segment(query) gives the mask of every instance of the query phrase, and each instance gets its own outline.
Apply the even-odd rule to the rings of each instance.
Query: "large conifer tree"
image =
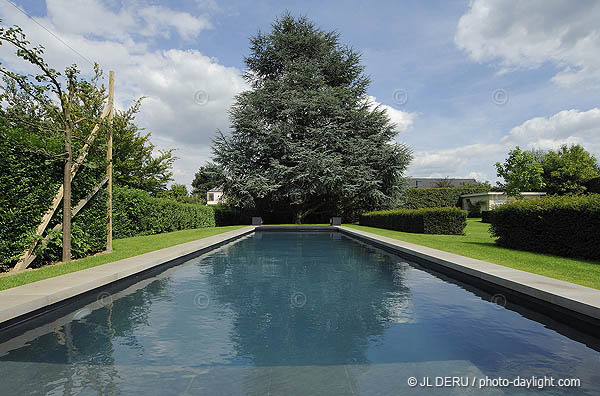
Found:
[[[260,211],[277,210],[291,213],[295,222],[300,223],[308,216],[320,213],[324,215],[342,214],[347,220],[361,211],[392,206],[402,186],[402,176],[411,159],[411,152],[404,144],[393,143],[397,132],[384,110],[372,107],[365,92],[370,82],[360,62],[360,55],[351,48],[341,45],[337,32],[324,32],[304,17],[296,18],[288,14],[276,20],[269,34],[259,33],[251,39],[250,54],[245,60],[248,69],[245,76],[252,89],[239,94],[230,111],[232,136],[220,135],[213,144],[215,159],[224,169],[225,179],[224,190],[229,200],[244,206],[254,206]]]

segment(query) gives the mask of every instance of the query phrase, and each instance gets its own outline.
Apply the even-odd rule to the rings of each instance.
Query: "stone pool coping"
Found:
[[[590,288],[555,279],[478,260],[342,226],[249,226],[235,230],[94,267],[0,291],[0,328],[29,319],[50,309],[60,303],[165,264],[177,264],[256,231],[298,230],[303,231],[337,231],[346,235],[422,263],[432,263],[437,266],[478,279],[489,285],[515,292],[580,315],[600,321],[600,290]]]
[[[596,321],[600,320],[600,290],[595,289],[552,278],[499,265],[419,245],[406,242],[343,226],[334,226],[342,233],[364,241],[386,250],[398,253],[402,256],[417,259],[419,263],[430,263],[481,280],[487,284],[497,285],[502,289],[506,289],[561,308],[593,319]]]
[[[0,291],[0,328],[10,325],[21,317],[26,320],[31,315],[57,304],[94,290],[162,265],[186,260],[251,233],[254,232],[255,226],[250,226],[158,250],[90,268],[69,273]]]

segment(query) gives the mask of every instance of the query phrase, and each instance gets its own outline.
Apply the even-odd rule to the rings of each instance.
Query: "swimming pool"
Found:
[[[533,391],[514,385],[495,387],[493,380],[538,379],[579,379],[580,386],[549,387],[534,392],[538,394],[600,395],[600,353],[591,347],[599,344],[594,338],[586,346],[513,311],[486,300],[457,282],[336,232],[258,232],[119,290],[97,292],[88,304],[73,305],[0,334],[0,394],[103,394],[302,395],[487,394],[496,395],[529,394]],[[409,387],[412,376],[420,383]]]

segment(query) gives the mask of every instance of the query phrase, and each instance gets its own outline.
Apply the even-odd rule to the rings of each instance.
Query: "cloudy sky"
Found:
[[[423,177],[475,177],[481,180],[497,180],[493,164],[504,159],[508,150],[517,145],[527,148],[555,148],[564,143],[579,143],[599,157],[600,149],[600,2],[593,0],[502,0],[378,1],[376,6],[367,1],[197,0],[154,1],[150,0],[17,0],[0,0],[0,17],[4,24],[22,26],[32,42],[45,45],[47,62],[59,69],[76,62],[85,73],[92,69],[85,59],[98,62],[104,70],[116,71],[116,104],[123,110],[138,96],[146,96],[137,124],[152,132],[153,142],[160,148],[177,148],[174,176],[177,182],[189,185],[197,168],[211,157],[210,144],[217,130],[228,131],[228,110],[235,94],[248,88],[241,76],[250,38],[259,30],[268,31],[273,20],[287,10],[296,15],[306,15],[324,30],[338,30],[342,41],[360,51],[372,84],[368,92],[373,102],[384,106],[399,129],[398,141],[407,143],[416,153],[408,174]],[[7,46],[1,46],[0,57],[2,63],[19,71],[24,67]],[[69,48],[39,25],[52,32],[73,49]]]

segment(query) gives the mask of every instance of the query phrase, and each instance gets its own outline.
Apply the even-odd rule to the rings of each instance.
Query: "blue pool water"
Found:
[[[488,395],[600,395],[600,352],[512,311],[480,297],[457,282],[433,274],[402,259],[333,232],[259,232],[110,294],[101,291],[87,305],[48,315],[40,322],[12,331],[10,338],[0,336],[0,394],[5,395],[365,395],[457,394]],[[580,386],[558,387],[530,390],[514,386],[495,387],[492,379],[544,378],[581,380]],[[408,386],[409,377],[428,378],[432,387]],[[456,377],[463,381],[452,387],[442,386],[445,377]],[[597,345],[598,339],[588,338],[588,345]]]

